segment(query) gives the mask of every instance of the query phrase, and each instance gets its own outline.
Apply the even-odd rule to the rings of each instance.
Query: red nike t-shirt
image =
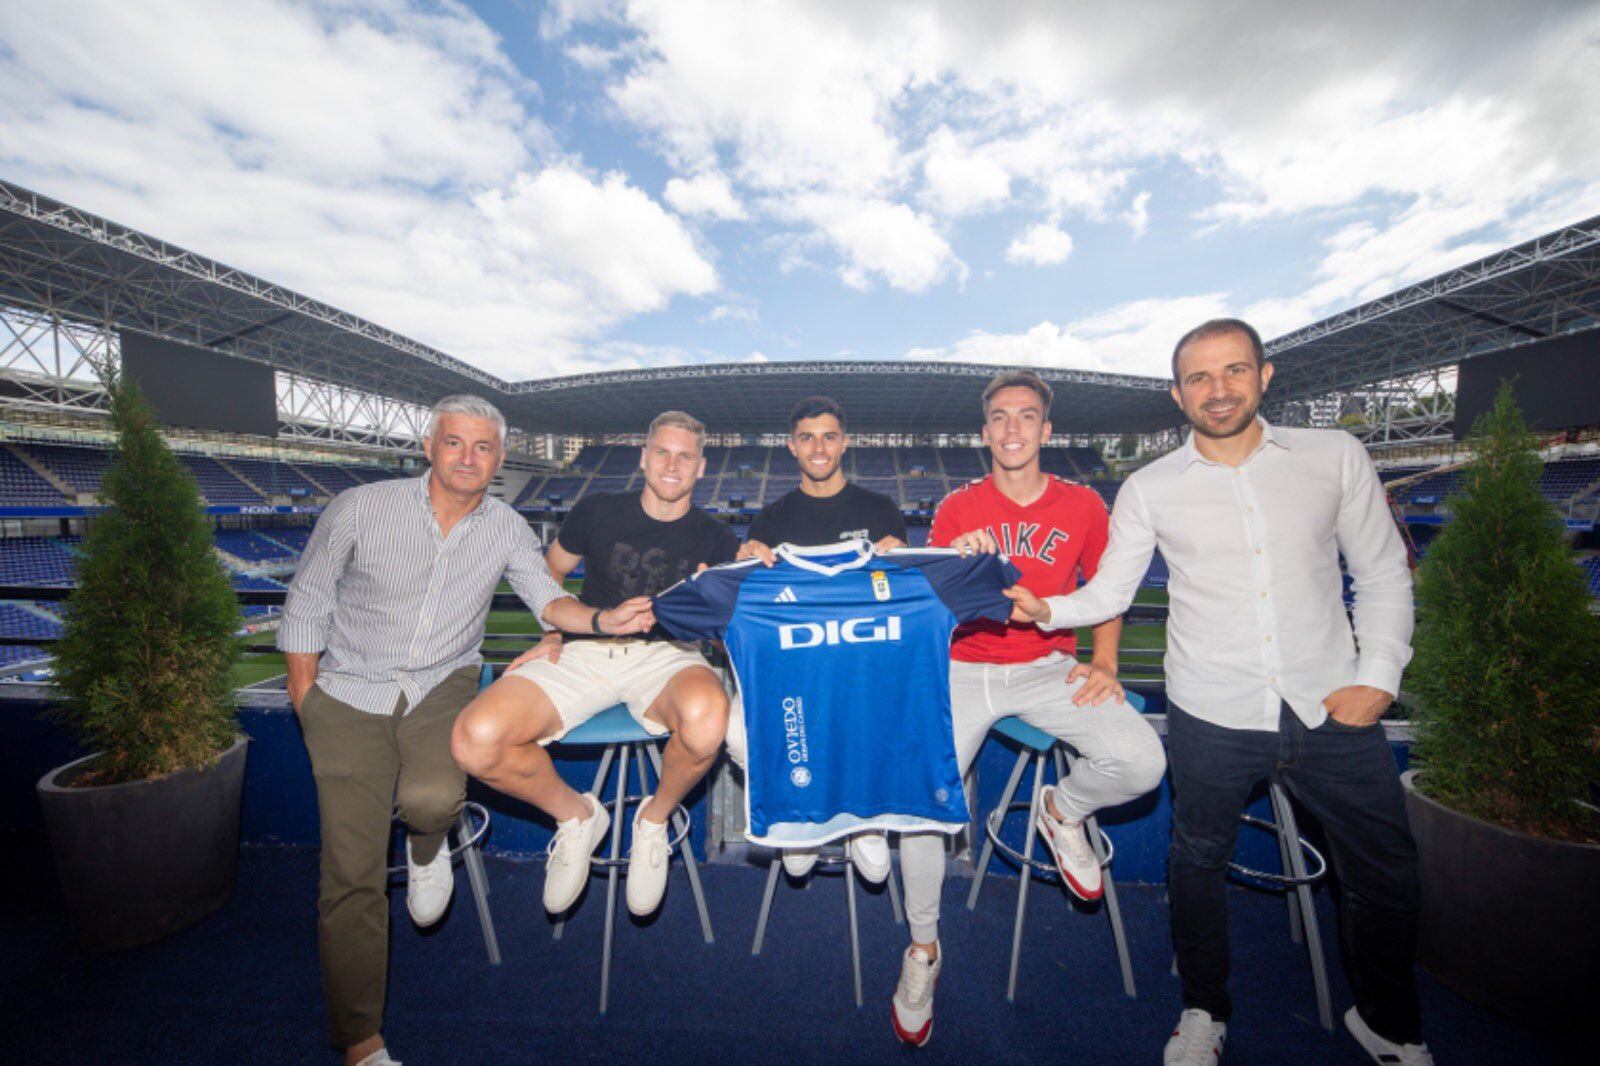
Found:
[[[1037,596],[1064,595],[1076,590],[1080,575],[1085,582],[1094,576],[1107,543],[1109,518],[1103,499],[1089,487],[1050,475],[1041,497],[1025,507],[1006,497],[994,484],[991,476],[971,483],[945,497],[936,511],[928,543],[946,548],[957,535],[985,527],[1023,575],[1021,583]],[[1044,632],[1034,625],[984,620],[960,626],[952,643],[952,658],[958,661],[1001,664],[1030,662],[1058,650],[1071,657],[1076,651],[1075,633],[1072,629]]]

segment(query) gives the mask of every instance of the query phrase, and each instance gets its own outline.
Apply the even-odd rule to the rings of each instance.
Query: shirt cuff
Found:
[[[301,620],[292,619],[286,616],[281,620],[276,636],[276,646],[279,651],[288,654],[319,654],[326,649],[326,627]]]
[[[1043,598],[1050,610],[1050,621],[1038,623],[1039,629],[1048,631],[1075,628],[1085,623],[1074,618],[1074,610],[1067,596],[1051,596]]]
[[[1368,686],[1388,693],[1397,698],[1400,691],[1400,683],[1403,672],[1403,664],[1371,654],[1359,657],[1354,684]]]

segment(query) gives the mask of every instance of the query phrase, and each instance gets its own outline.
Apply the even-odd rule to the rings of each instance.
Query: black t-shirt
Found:
[[[786,543],[806,546],[827,544],[859,538],[874,542],[890,535],[906,542],[907,532],[903,516],[894,501],[883,495],[848,482],[841,491],[829,497],[809,496],[798,487],[762,508],[750,526],[749,538],[770,546]]]
[[[610,609],[635,596],[657,594],[696,572],[701,563],[714,566],[734,560],[739,540],[728,527],[695,506],[674,522],[660,522],[645,513],[640,492],[586,494],[572,510],[557,535],[557,541],[564,550],[585,559],[585,575],[579,600],[587,606]]]

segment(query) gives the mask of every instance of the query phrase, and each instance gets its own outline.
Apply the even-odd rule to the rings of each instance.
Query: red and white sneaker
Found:
[[[892,1020],[896,1034],[901,1041],[914,1047],[924,1046],[931,1038],[933,1023],[932,1003],[936,984],[942,965],[943,954],[941,946],[935,941],[936,958],[930,959],[925,949],[915,945],[908,948],[903,957],[901,976],[892,1000]]]
[[[1037,828],[1052,852],[1058,869],[1067,888],[1082,901],[1091,902],[1100,898],[1103,894],[1101,866],[1086,835],[1083,821],[1067,821],[1053,816],[1047,802],[1041,803]]]
[[[1190,1008],[1182,1012],[1178,1023],[1171,1034],[1163,1052],[1163,1066],[1216,1066],[1221,1060],[1227,1025],[1214,1020],[1207,1011]]]

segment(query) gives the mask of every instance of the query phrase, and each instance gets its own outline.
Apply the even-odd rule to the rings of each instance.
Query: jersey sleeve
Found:
[[[1004,621],[1010,617],[1012,603],[1002,592],[1021,580],[1021,573],[1005,556],[997,554],[960,555],[939,552],[910,556],[907,561],[921,570],[940,599],[957,619],[963,622],[981,619]]]
[[[571,510],[556,535],[556,542],[565,550],[573,555],[582,557],[588,554],[590,536],[599,497],[585,495]]]
[[[670,636],[682,640],[720,639],[732,617],[742,582],[751,569],[751,562],[705,570],[655,596],[653,608],[657,622]]]

